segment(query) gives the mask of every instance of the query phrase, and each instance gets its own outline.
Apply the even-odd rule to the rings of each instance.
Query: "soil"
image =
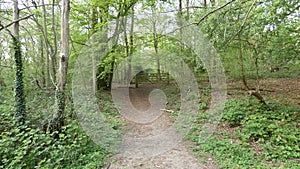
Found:
[[[125,102],[123,109],[123,115],[130,117],[126,119],[127,127],[126,133],[123,135],[122,142],[119,153],[113,156],[113,161],[108,168],[111,169],[184,169],[218,168],[213,164],[213,160],[209,155],[205,159],[197,158],[190,148],[190,147],[195,146],[192,142],[184,140],[180,134],[176,132],[172,126],[174,122],[170,117],[168,112],[162,110],[165,106],[167,104],[165,96],[161,94],[159,90],[153,90],[160,87],[156,85],[147,85],[142,85],[138,88],[129,88],[129,96],[131,105]],[[127,111],[133,111],[136,116],[130,116],[130,112]],[[151,121],[142,118],[155,119]],[[136,115],[137,112],[143,115]],[[119,92],[119,94],[124,94],[123,92]]]
[[[131,120],[127,120],[127,131],[123,138],[123,142],[119,154],[114,155],[114,160],[109,167],[111,169],[154,169],[158,168],[165,169],[182,169],[219,168],[213,164],[213,158],[211,158],[209,154],[204,158],[196,157],[194,153],[189,148],[195,146],[192,142],[183,140],[181,142],[181,137],[174,132],[170,132],[173,122],[168,113],[160,110],[163,107],[155,108],[151,107],[149,100],[150,91],[160,86],[150,85],[142,85],[138,88],[129,88],[129,95],[132,106],[140,112],[148,113],[141,116],[136,114],[130,117],[130,108],[124,109]],[[267,102],[270,100],[292,105],[300,109],[300,99],[299,95],[300,91],[300,78],[280,78],[278,79],[264,79],[259,81],[260,88],[260,92]],[[241,81],[232,80],[228,80],[228,99],[248,95],[247,91],[245,90]],[[255,88],[256,80],[248,80],[248,85]],[[218,130],[231,129],[225,126],[219,125]],[[158,99],[157,102],[165,102],[165,99]],[[166,133],[171,133],[163,139],[161,135],[166,135]]]
[[[300,78],[280,78],[276,79],[272,78],[268,78],[266,79],[261,79],[259,82],[259,86],[261,95],[262,95],[267,102],[270,100],[272,101],[279,102],[284,104],[288,104],[300,109]],[[228,88],[229,99],[234,97],[247,95],[247,91],[245,90],[243,85],[241,81],[239,81],[231,80],[227,82]],[[254,88],[256,85],[256,81],[252,80],[247,80],[248,84],[250,88]]]

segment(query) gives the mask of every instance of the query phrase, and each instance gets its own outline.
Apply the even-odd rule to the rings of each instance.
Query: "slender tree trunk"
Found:
[[[134,21],[134,4],[131,9],[131,22],[130,29],[129,38],[130,52],[128,60],[128,76],[131,77],[132,73],[132,66],[131,62],[132,58],[133,50],[134,49],[133,44],[134,43],[133,40],[134,40],[133,37]],[[135,86],[138,87],[137,81],[135,79]],[[134,76],[137,77],[137,76],[138,75]]]
[[[53,0],[52,3],[52,7],[51,11],[52,15],[51,22],[52,26],[53,38],[54,50],[52,47],[51,50],[51,59],[52,69],[53,79],[54,85],[56,82],[56,75],[57,71],[56,73],[57,62],[56,58],[57,52],[57,36],[55,24],[55,0]]]
[[[99,87],[97,81],[98,73],[99,65],[98,67],[99,58],[97,57],[97,53],[95,56],[94,54],[92,58],[93,74],[93,89],[94,95],[96,95],[99,89]],[[93,7],[92,11],[91,22],[91,36],[97,31],[96,28],[96,27],[98,20],[96,7]]]
[[[244,87],[245,85],[246,90],[250,91],[249,92],[249,95],[252,96],[253,96],[261,102],[262,104],[267,105],[267,104],[264,99],[261,95],[258,88],[257,87],[259,86],[256,86],[256,90],[255,91],[251,90],[247,83],[246,76],[245,78],[245,73],[243,61],[243,49],[242,44],[239,36],[239,59],[241,72],[241,76]]]
[[[187,0],[186,4],[187,12],[186,21],[189,21],[190,14],[189,7],[189,0]]]
[[[241,75],[242,80],[243,84],[246,88],[247,90],[251,90],[250,89],[248,85],[246,80],[244,67],[243,60],[243,55],[242,51],[243,52],[241,40],[239,40],[239,50],[238,48],[239,56],[239,60]]]
[[[134,51],[134,37],[133,33],[134,29],[134,12],[135,14],[134,8],[134,4],[131,9],[131,20],[130,35],[129,39],[130,51],[128,62],[128,73],[129,77],[131,77],[132,71],[132,63],[131,65],[132,59],[132,55]],[[135,76],[135,88],[138,88],[138,72]]]
[[[183,50],[182,39],[182,28],[181,28],[183,25],[183,13],[182,4],[182,0],[179,0],[179,22],[180,30],[179,29],[180,36],[180,42],[179,46],[180,48],[179,53],[180,57],[183,57]],[[182,58],[181,62],[180,60],[181,69],[183,69],[183,58]],[[184,71],[182,72],[180,72],[182,78],[183,76],[184,78]]]
[[[126,15],[123,19],[122,17],[122,21],[124,32],[124,36],[125,46],[125,50],[126,58],[130,58],[130,48],[127,35],[127,17]],[[126,66],[124,67],[125,69],[125,74],[127,78],[128,79],[125,79],[127,84],[128,81],[130,85],[129,79],[130,80],[129,72],[130,74],[131,72],[131,70],[129,70],[129,66],[128,66],[126,71]],[[130,67],[131,69],[131,66]]]
[[[156,28],[157,24],[156,26],[157,23],[156,22],[158,21],[154,20],[153,21],[153,45],[155,52],[156,56],[157,68],[157,77],[160,82],[161,80],[160,63],[160,58],[158,54],[158,42],[159,44],[157,37],[157,26]],[[152,13],[156,15],[156,8],[155,10],[153,5],[152,7]]]
[[[45,71],[44,67],[45,69],[45,64],[44,53],[44,49],[43,38],[44,37],[40,36],[40,50],[38,51],[42,52],[40,54],[40,61],[42,69],[41,68],[41,72],[42,78],[41,76],[42,80],[42,86],[45,87],[46,87],[46,82]]]
[[[56,111],[53,115],[53,124],[52,122],[53,131],[61,131],[61,127],[64,125],[64,121],[65,103],[65,89],[67,81],[68,60],[69,58],[69,18],[70,4],[70,0],[63,0],[62,3],[61,34],[61,51],[59,63],[59,78],[58,85],[56,91]]]
[[[47,89],[50,85],[48,84],[50,84],[49,79],[50,81],[50,65],[49,56],[50,56],[48,41],[47,42],[48,38],[47,26],[46,13],[47,15],[45,7],[44,0],[42,0],[42,9],[43,13],[42,11],[43,19],[43,29],[45,50],[46,54],[46,79],[45,77],[46,81],[46,87]]]
[[[16,122],[18,125],[22,125],[25,123],[26,113],[26,108],[24,92],[23,75],[23,65],[22,60],[21,45],[19,37],[19,22],[15,22],[13,28],[13,39],[14,51],[14,55],[16,66],[16,71],[15,90],[15,99],[16,103],[15,108],[16,108],[15,113]],[[14,20],[18,20],[19,19],[19,15],[18,0],[14,0],[13,4],[14,8],[13,10]]]
[[[95,57],[93,59],[93,79],[94,91],[95,95],[100,89],[110,89],[111,82],[112,78],[110,77],[114,74],[110,73],[104,77],[100,77],[100,74],[104,71],[105,67],[104,66],[100,66],[98,65],[101,58]],[[92,27],[95,29],[91,31],[94,32],[95,32],[96,24],[97,24],[99,19],[100,19],[100,23],[104,25],[100,28],[101,32],[105,32],[101,38],[100,44],[101,43],[108,43],[108,31],[107,26],[105,23],[107,22],[108,14],[108,10],[109,8],[107,4],[106,6],[102,7],[98,10],[93,10],[92,15]],[[117,23],[117,26],[115,27],[118,27],[118,19],[116,19]],[[98,14],[100,11],[101,15],[99,17]],[[103,57],[101,60],[103,61],[104,59]],[[104,16],[102,15],[106,15],[106,17]]]

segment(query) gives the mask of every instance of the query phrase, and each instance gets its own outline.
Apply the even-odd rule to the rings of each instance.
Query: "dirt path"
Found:
[[[192,146],[192,142],[186,141],[181,141],[182,136],[178,134],[172,126],[173,122],[170,118],[167,112],[160,111],[162,110],[167,102],[165,96],[158,90],[152,90],[158,86],[141,85],[140,88],[134,89],[135,88],[129,89],[129,97],[132,105],[125,102],[124,100],[124,106],[123,111],[127,111],[123,115],[128,116],[130,120],[127,120],[127,131],[122,138],[122,142],[119,154],[116,154],[113,158],[113,162],[109,168],[112,169],[188,169],[215,168],[217,166],[212,165],[212,161],[206,161],[204,165],[200,162],[201,159],[195,157],[189,147]],[[119,95],[126,95],[126,92],[120,92]],[[132,111],[132,106],[136,109]]]

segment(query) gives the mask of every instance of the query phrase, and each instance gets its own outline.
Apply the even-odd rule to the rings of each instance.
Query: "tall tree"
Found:
[[[47,20],[46,16],[47,14],[45,6],[44,0],[40,1],[42,2],[42,7],[43,23],[43,29],[44,43],[43,43],[45,48],[46,62],[46,68],[45,66],[46,71],[45,84],[47,89],[50,85],[49,86],[50,82],[49,84],[50,76],[50,68],[49,64],[50,66],[49,57],[50,53],[49,48],[48,37],[47,24]]]
[[[155,19],[152,20],[153,32],[153,45],[155,52],[156,56],[157,68],[157,77],[160,82],[161,78],[160,63],[160,58],[158,54],[158,43],[159,45],[158,36],[157,28],[158,26],[158,21]],[[157,12],[154,6],[155,5],[154,3],[151,7],[152,14],[156,17],[155,18],[157,17]]]
[[[56,88],[56,111],[53,115],[53,120],[52,125],[54,124],[53,129],[55,131],[60,131],[62,126],[64,125],[64,115],[66,103],[65,102],[65,89],[67,81],[68,59],[69,61],[69,20],[70,4],[70,0],[63,0],[62,3],[61,25],[61,51],[59,63],[59,78],[58,85]]]
[[[14,0],[13,4],[14,8],[13,13],[14,22],[13,29],[13,36],[12,34],[14,49],[14,57],[16,66],[16,70],[15,89],[15,93],[16,107],[15,114],[16,122],[21,125],[25,123],[26,111],[25,98],[24,93],[23,74],[23,65],[22,60],[21,45],[19,35],[19,15],[18,0]]]

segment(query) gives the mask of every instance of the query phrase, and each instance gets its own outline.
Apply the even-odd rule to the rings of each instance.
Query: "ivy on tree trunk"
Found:
[[[13,37],[14,52],[14,56],[16,65],[16,70],[15,89],[15,95],[16,107],[15,114],[16,122],[21,125],[25,123],[26,106],[25,101],[24,93],[23,74],[23,67],[21,51],[21,47],[19,39],[15,37]]]
[[[12,35],[13,40],[14,52],[14,57],[16,66],[16,70],[15,89],[15,99],[16,103],[15,108],[16,108],[15,113],[16,123],[19,125],[23,125],[25,122],[25,115],[26,109],[24,92],[23,75],[23,67],[21,49],[21,45],[19,37],[19,20],[19,14],[18,1],[14,1],[14,20],[18,22],[14,23],[13,29],[14,35]]]

